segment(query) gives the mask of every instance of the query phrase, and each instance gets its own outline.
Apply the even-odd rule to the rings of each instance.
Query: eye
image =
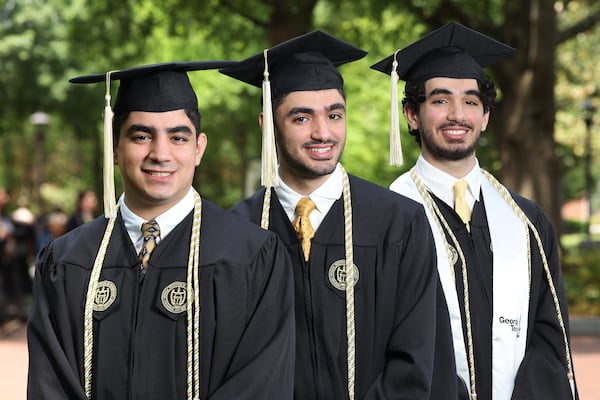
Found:
[[[293,122],[301,123],[306,122],[309,120],[308,117],[304,116],[298,116],[294,118],[293,117]]]
[[[343,117],[343,115],[339,113],[333,113],[329,115],[329,119],[332,120],[341,120]]]
[[[180,143],[184,143],[189,141],[189,139],[187,136],[181,135],[175,135],[171,137],[171,139],[172,141]]]
[[[131,135],[130,136],[130,140],[134,141],[135,142],[139,142],[150,141],[152,138],[150,134],[144,133],[135,133]]]

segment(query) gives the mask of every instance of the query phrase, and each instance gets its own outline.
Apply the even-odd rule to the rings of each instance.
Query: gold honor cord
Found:
[[[456,237],[423,183],[416,172],[415,168],[412,168],[410,172],[412,178],[419,192],[424,200],[425,205],[435,218],[436,223],[445,244],[446,252],[453,277],[455,277],[450,247],[444,232],[448,233],[455,247],[461,261],[461,270],[463,285],[463,290],[465,317],[465,323],[467,332],[467,341],[468,361],[470,384],[470,396],[472,400],[477,400],[476,387],[476,377],[474,359],[474,350],[472,334],[472,325],[470,313],[470,302],[467,270],[465,257],[461,247]]]
[[[202,200],[198,193],[194,191],[194,209],[192,229],[190,240],[190,246],[188,259],[187,280],[187,387],[187,395],[188,399],[199,400],[200,385],[199,384],[199,333],[200,329],[199,322],[199,265],[200,232],[201,224]]]
[[[342,172],[344,211],[345,243],[345,249],[346,309],[347,339],[347,355],[348,377],[348,388],[349,400],[354,400],[355,396],[355,392],[354,388],[355,382],[355,306],[354,291],[355,281],[353,257],[352,217],[351,195],[348,175],[342,165],[340,165]]]
[[[92,377],[93,343],[93,307],[96,296],[99,279],[104,260],[116,219],[116,215],[108,219],[107,225],[93,266],[88,285],[84,313],[84,388],[87,399],[91,399]],[[119,210],[117,205],[116,210]]]
[[[348,374],[348,386],[349,400],[354,400],[355,368],[355,327],[354,296],[354,276],[352,226],[352,212],[349,181],[348,176],[344,168],[340,165],[342,173],[344,211],[345,237],[345,261],[346,283],[346,307],[347,337],[348,347],[347,352]],[[262,229],[269,229],[269,213],[271,197],[271,188],[267,187],[264,195],[261,222]]]
[[[553,300],[558,321],[562,332],[565,349],[565,359],[567,366],[567,377],[571,387],[572,397],[575,400],[574,374],[572,365],[571,354],[563,316],[555,286],[552,277],[543,245],[537,229],[528,217],[524,213],[520,207],[516,203],[508,191],[488,172],[482,169],[482,173],[490,182],[515,211],[521,219],[525,221],[533,233],[536,240],[539,252],[541,257],[549,287]]]
[[[268,230],[269,228],[270,209],[271,195],[272,188],[270,187],[266,187],[265,190],[265,194],[263,200],[263,204],[261,218],[261,228]]]

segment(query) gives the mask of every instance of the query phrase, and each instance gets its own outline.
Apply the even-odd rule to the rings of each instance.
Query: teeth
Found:
[[[170,173],[168,172],[154,172],[149,175],[156,177],[165,177],[170,175]]]
[[[319,153],[323,153],[327,152],[331,150],[331,147],[326,147],[328,148],[311,148],[310,151],[312,152]]]
[[[463,130],[446,130],[445,132],[450,135],[460,135],[465,133],[465,131]]]

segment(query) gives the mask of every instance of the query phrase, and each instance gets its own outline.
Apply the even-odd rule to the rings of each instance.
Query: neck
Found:
[[[455,178],[460,179],[464,178],[468,173],[472,171],[476,164],[476,157],[474,153],[471,155],[462,159],[456,160],[443,160],[434,158],[424,152],[423,155],[424,159],[432,165]]]
[[[281,170],[279,171],[281,180],[293,190],[299,194],[303,196],[307,196],[314,192],[317,189],[329,178],[331,174],[321,176],[312,178],[304,177],[292,174],[288,174]]]

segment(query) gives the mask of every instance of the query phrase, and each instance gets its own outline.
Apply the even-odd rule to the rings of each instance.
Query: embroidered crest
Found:
[[[106,280],[98,282],[97,288],[95,298],[94,296],[93,310],[101,312],[107,310],[114,302],[117,296],[117,290],[116,286],[113,282]]]
[[[459,256],[457,251],[455,247],[449,244],[448,243],[448,248],[451,254],[451,258],[450,263],[451,265],[455,265],[458,261],[459,260]]]
[[[193,293],[188,294],[187,289],[187,283],[179,281],[175,281],[170,284],[164,288],[161,294],[161,301],[166,310],[172,313],[176,314],[181,313],[186,311],[187,307],[188,295],[192,298]]]
[[[328,274],[330,283],[339,290],[346,291],[346,275],[345,260],[341,259],[334,262],[329,268]],[[353,286],[355,286],[359,279],[359,271],[356,265],[353,263],[354,273],[354,282]]]

